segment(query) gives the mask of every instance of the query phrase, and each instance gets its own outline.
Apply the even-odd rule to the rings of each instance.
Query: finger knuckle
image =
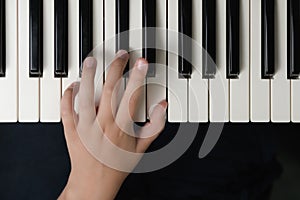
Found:
[[[111,96],[113,93],[113,88],[109,86],[105,85],[107,86],[104,86],[103,95],[107,96]]]

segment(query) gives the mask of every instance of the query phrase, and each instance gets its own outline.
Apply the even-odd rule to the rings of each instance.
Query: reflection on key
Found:
[[[288,64],[287,69],[288,75],[288,79],[298,79],[300,75],[300,53],[299,49],[300,45],[300,37],[299,39],[300,33],[300,4],[299,0],[288,0],[288,24],[287,22],[288,28],[288,44],[287,42],[288,48],[287,47],[288,53]]]
[[[129,5],[129,0],[116,0],[116,52],[118,52],[120,50],[124,50],[129,51]],[[124,75],[128,76],[129,68],[129,61],[124,71]]]
[[[83,62],[90,52],[92,51],[93,47],[93,7],[92,9],[93,1],[91,0],[80,0],[79,5],[79,54],[80,74],[80,78],[81,76],[82,70],[82,66]]]
[[[275,68],[274,53],[275,55],[274,46],[275,42],[274,37],[274,25],[275,21],[274,10],[274,0],[262,0],[262,53],[262,60],[261,67],[262,79],[269,79],[273,78],[275,72]]]
[[[226,64],[227,78],[229,79],[233,79],[238,78],[240,71],[239,67],[240,63],[240,48],[239,50],[240,43],[240,39],[239,35],[240,31],[239,21],[240,17],[239,11],[240,7],[240,0],[227,0],[226,5],[226,37]]]
[[[5,51],[6,46],[5,39],[5,5],[5,0],[0,0],[0,77],[4,77],[5,76],[6,62],[6,55]]]
[[[39,0],[30,0],[30,18],[29,33],[30,37],[29,46],[29,69],[30,77],[42,77],[43,73],[43,1]]]
[[[216,73],[216,67],[214,66],[210,66],[209,63],[211,63],[208,59],[212,59],[215,64],[216,62],[216,0],[203,0],[202,3],[202,9],[203,7],[202,16],[203,20],[202,27],[202,44],[204,49],[207,53],[203,53],[203,70],[202,74],[203,78],[209,79],[210,78],[214,78]]]
[[[192,70],[191,60],[192,54],[191,50],[192,44],[191,46],[192,39],[191,41],[192,35],[192,0],[179,0],[179,20],[178,18],[179,24],[179,39],[178,43],[179,45],[179,58],[178,68],[179,78],[187,78],[187,79],[191,78]]]
[[[58,78],[67,77],[68,75],[68,0],[55,0],[55,77]]]
[[[143,0],[143,49],[142,56],[152,65],[149,65],[147,77],[154,77],[155,75],[155,67],[154,63],[156,63],[156,49],[154,48],[156,43],[156,33],[154,28],[152,27],[156,27],[156,0]]]

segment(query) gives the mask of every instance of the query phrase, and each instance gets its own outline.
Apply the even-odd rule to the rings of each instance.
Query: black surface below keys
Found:
[[[262,40],[261,38],[262,44],[261,43],[262,48],[261,53],[262,54],[261,61],[261,71],[262,79],[272,79],[274,75],[275,71],[275,56],[274,58],[275,52],[274,48],[275,46],[274,31],[275,31],[274,27],[275,23],[274,14],[275,9],[274,4],[274,0],[262,0],[262,28]]]
[[[29,73],[30,77],[42,77],[43,75],[43,1],[39,0],[30,0],[30,25],[29,32],[30,36],[29,47]]]
[[[288,27],[288,39],[287,37],[288,45],[288,62],[287,60],[288,66],[287,64],[288,70],[287,68],[288,74],[288,79],[299,79],[300,75],[300,49],[299,51],[300,45],[300,4],[299,0],[288,0],[288,23],[287,21]]]
[[[142,51],[143,57],[152,65],[149,65],[147,77],[155,77],[155,73],[156,53],[156,49],[154,48],[156,45],[156,29],[155,31],[156,23],[156,1],[150,0],[143,0],[143,53]]]
[[[69,76],[68,75],[68,0],[55,0],[55,71],[55,77],[60,78]]]
[[[80,0],[79,14],[80,26],[79,36],[80,36],[79,42],[80,46],[79,63],[80,69],[80,77],[82,72],[83,63],[85,59],[93,49],[93,0]]]
[[[240,36],[239,32],[240,26],[239,15],[240,11],[239,10],[240,0],[227,0],[226,5],[226,58],[226,64],[227,78],[229,79],[233,79],[238,78],[240,71],[239,65],[240,63]]]
[[[202,28],[203,33],[202,36],[202,41],[203,47],[206,52],[203,52],[203,59],[202,64],[203,67],[202,76],[207,79],[214,78],[216,73],[216,64],[215,66],[216,60],[216,0],[202,0],[203,5],[202,6],[203,10],[202,15],[203,19]]]
[[[129,0],[116,0],[116,52],[120,50],[124,50],[129,51]],[[124,75],[128,76],[129,68],[129,61],[124,71]]]
[[[192,53],[192,0],[179,0],[179,39],[179,59],[178,68],[179,78],[190,78],[192,73],[191,57]]]
[[[0,0],[0,77],[5,77],[6,65],[6,41],[5,20],[5,0]]]

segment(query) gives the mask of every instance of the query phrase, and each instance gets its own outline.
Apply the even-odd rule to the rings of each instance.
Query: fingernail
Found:
[[[167,100],[166,102],[165,100],[161,103],[165,111],[167,110],[168,105]]]
[[[156,104],[152,105],[149,109],[149,118],[151,116],[155,108],[158,106],[161,108],[162,108],[163,111],[166,112],[168,105],[168,103],[164,100],[162,101],[158,104]]]
[[[79,82],[74,82],[67,88],[72,89],[73,89],[79,86]]]
[[[127,51],[123,50],[119,50],[116,55],[116,57],[120,58],[124,60],[128,60],[129,59],[129,55]]]
[[[148,63],[143,59],[139,59],[137,64],[137,68],[141,71],[146,74],[148,69]]]
[[[88,68],[92,68],[95,67],[96,63],[95,59],[93,57],[90,57],[86,58],[84,65],[84,66]]]

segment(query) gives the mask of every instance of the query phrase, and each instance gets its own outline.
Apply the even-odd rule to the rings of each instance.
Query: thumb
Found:
[[[61,115],[64,128],[64,131],[67,143],[73,141],[77,139],[77,134],[73,134],[76,133],[76,128],[74,120],[73,111],[73,92],[74,88],[76,85],[76,83],[73,83],[72,85],[68,87],[64,93],[64,94],[61,101]]]
[[[142,128],[140,132],[139,137],[137,144],[137,152],[141,153],[146,151],[146,150],[150,145],[158,136],[164,128],[165,127],[166,115],[166,111],[168,104],[164,99],[163,101],[162,101],[154,107],[153,111],[150,114],[150,122],[148,123]]]

